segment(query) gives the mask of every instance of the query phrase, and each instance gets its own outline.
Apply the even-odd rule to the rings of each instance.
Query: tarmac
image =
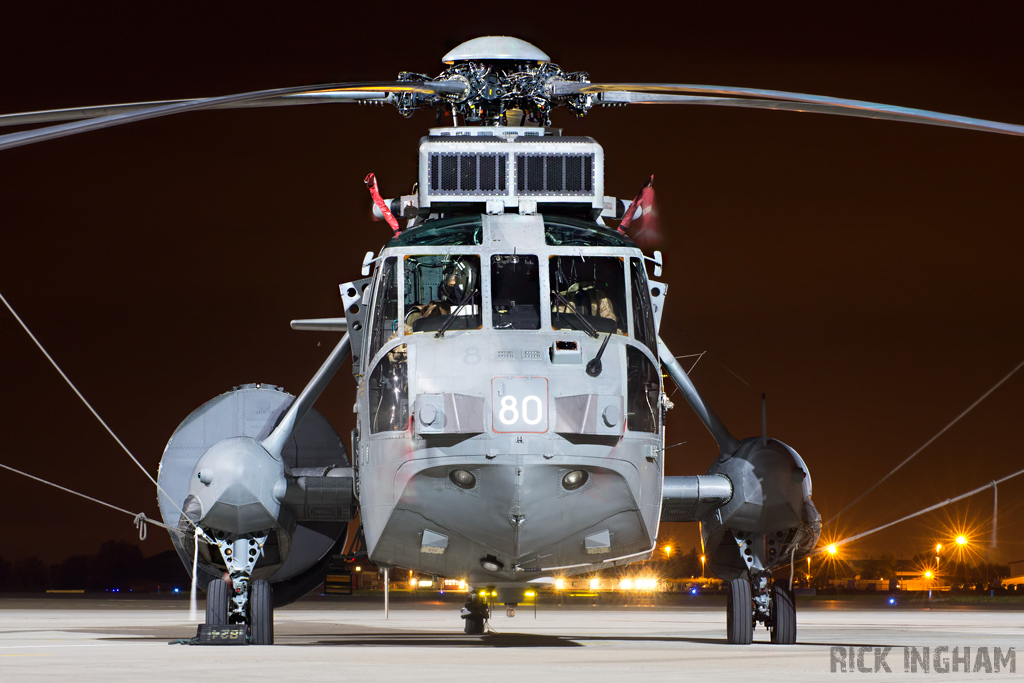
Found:
[[[189,681],[512,681],[531,683],[547,681],[817,681],[856,678],[872,680],[1024,680],[1024,652],[1017,664],[1016,653],[1024,648],[1024,610],[993,607],[890,606],[824,601],[798,605],[798,645],[772,645],[765,630],[757,628],[753,646],[726,645],[724,600],[711,598],[690,604],[614,607],[595,605],[521,607],[512,619],[498,607],[489,623],[493,632],[483,636],[464,636],[456,605],[427,602],[393,606],[387,620],[379,603],[308,600],[276,611],[276,646],[204,647],[170,643],[195,636],[196,624],[189,621],[187,601],[134,599],[0,598],[0,681]],[[934,664],[935,647],[970,648],[972,669],[982,647],[991,655],[998,646],[1004,660],[999,672],[971,671],[904,671],[905,648],[930,648],[929,663]],[[844,673],[835,658],[845,661],[854,647],[852,665]],[[1014,648],[1013,672],[1005,657]],[[888,646],[883,667],[874,665]]]

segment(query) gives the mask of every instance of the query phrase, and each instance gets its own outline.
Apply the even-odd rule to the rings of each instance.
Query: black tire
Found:
[[[729,644],[748,644],[752,643],[753,627],[753,606],[750,582],[744,578],[738,578],[730,582],[727,594],[727,640]]]
[[[480,635],[484,634],[484,623],[485,621],[482,616],[476,616],[474,615],[465,617],[464,633],[470,635]]]
[[[274,639],[273,602],[272,589],[270,583],[264,579],[251,582],[249,597],[249,627],[250,645],[273,645]]]
[[[228,586],[226,581],[222,579],[215,579],[210,582],[207,587],[205,623],[208,625],[227,625],[227,617],[229,594]]]
[[[796,618],[795,603],[793,594],[787,587],[777,584],[773,584],[771,596],[772,624],[770,628],[771,642],[777,644],[794,644],[796,640]]]

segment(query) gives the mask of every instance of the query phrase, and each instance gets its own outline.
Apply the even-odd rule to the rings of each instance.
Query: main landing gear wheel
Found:
[[[484,634],[485,628],[483,617],[473,616],[465,616],[464,633],[470,635],[480,635]]]
[[[772,624],[770,628],[771,643],[782,644],[794,644],[796,640],[796,618],[795,603],[793,593],[787,588],[778,584],[773,584],[771,591],[771,604]]]
[[[227,582],[222,579],[215,579],[208,584],[207,590],[205,624],[210,625],[227,625],[228,596],[228,589]]]
[[[464,629],[465,634],[472,635],[481,635],[485,633],[485,622],[490,616],[488,604],[475,593],[471,593],[467,598],[467,602],[461,611],[461,618],[465,620]]]
[[[248,608],[249,612],[249,629],[250,643],[254,645],[272,645],[274,641],[273,607],[271,586],[268,580],[258,580],[251,583]]]
[[[732,644],[748,644],[752,643],[753,627],[753,608],[750,582],[745,578],[737,578],[730,582],[727,594],[727,643]]]

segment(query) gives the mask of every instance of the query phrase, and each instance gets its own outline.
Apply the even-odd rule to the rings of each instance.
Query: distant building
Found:
[[[1013,586],[1024,585],[1024,560],[1019,560],[1009,563],[1010,573],[1010,577],[1001,580],[1002,586]]]

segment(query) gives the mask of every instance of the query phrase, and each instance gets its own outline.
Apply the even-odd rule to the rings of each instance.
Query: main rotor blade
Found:
[[[232,106],[280,106],[275,103],[260,105],[258,101],[293,96],[324,96],[336,98],[345,93],[393,93],[408,92],[424,94],[459,94],[465,91],[465,85],[459,82],[418,83],[414,82],[365,82],[361,83],[344,83],[315,86],[300,86],[251,92],[217,97],[178,101],[147,106],[143,103],[112,106],[123,106],[129,109],[104,115],[84,121],[76,121],[43,128],[0,136],[0,150],[143,120],[191,111]],[[32,112],[25,115],[45,114],[45,112]],[[141,109],[130,108],[139,105]]]
[[[698,104],[800,111],[882,119],[1024,136],[1024,126],[912,108],[848,99],[772,90],[688,84],[654,84],[632,83],[607,84],[556,82],[550,86],[551,97],[581,94],[597,94],[602,98],[607,94],[622,97],[629,93],[664,93],[668,94],[689,93],[724,96],[720,98],[710,97],[687,99],[662,99],[666,96],[647,95],[647,99],[626,100],[649,104],[659,103]],[[767,100],[790,104],[784,106],[771,106]],[[791,106],[795,103],[801,103],[806,106]],[[610,98],[604,101],[624,101]],[[756,99],[731,99],[727,98],[760,98]]]
[[[153,101],[50,110],[0,115],[0,127],[46,123],[94,118],[160,106],[199,101],[200,97],[187,99]],[[353,91],[352,92],[302,93],[258,100],[238,102],[210,106],[211,109],[257,108],[324,103],[367,101],[385,101],[390,97],[387,92]]]

